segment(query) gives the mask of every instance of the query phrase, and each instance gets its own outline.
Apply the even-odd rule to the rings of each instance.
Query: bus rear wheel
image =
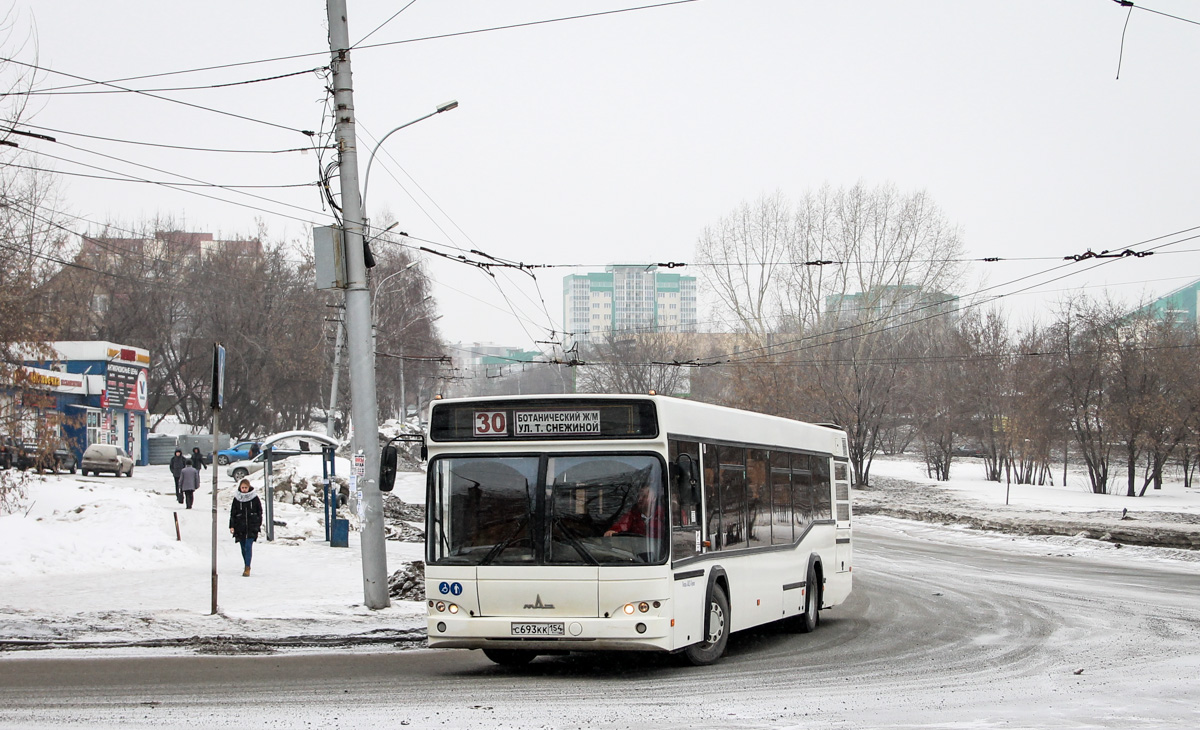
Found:
[[[729,630],[729,602],[724,590],[720,585],[714,585],[709,603],[707,614],[707,632],[704,640],[685,649],[683,653],[688,662],[695,666],[704,666],[714,663],[724,654],[728,640]]]
[[[522,666],[527,664],[537,657],[537,652],[526,650],[492,649],[482,649],[484,655],[496,664],[503,666]]]
[[[815,569],[810,566],[805,587],[805,598],[804,613],[796,618],[797,628],[800,633],[810,633],[816,630],[819,624],[819,612],[821,604],[820,595],[820,588]]]

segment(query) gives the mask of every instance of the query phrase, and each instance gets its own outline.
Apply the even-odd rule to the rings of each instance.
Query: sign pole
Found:
[[[223,404],[223,386],[225,367],[225,348],[218,343],[214,344],[211,399],[212,417],[212,452],[214,456],[212,468],[212,545],[211,568],[211,615],[217,615],[218,605],[217,537],[218,533],[218,467],[215,456],[218,450],[219,413]]]

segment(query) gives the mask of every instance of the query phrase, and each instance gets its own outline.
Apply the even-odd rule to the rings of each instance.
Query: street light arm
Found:
[[[367,211],[366,203],[367,193],[369,186],[369,178],[372,164],[377,152],[385,141],[394,133],[443,112],[458,108],[458,103],[456,99],[439,105],[434,111],[397,127],[389,131],[379,140],[371,151],[365,173],[361,199],[362,203],[361,207],[363,211]]]

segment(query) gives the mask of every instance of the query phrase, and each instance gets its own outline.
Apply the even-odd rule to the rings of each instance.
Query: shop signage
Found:
[[[107,368],[105,400],[103,404],[107,407],[123,408],[127,410],[146,410],[147,402],[147,380],[146,369],[114,363],[110,363]]]

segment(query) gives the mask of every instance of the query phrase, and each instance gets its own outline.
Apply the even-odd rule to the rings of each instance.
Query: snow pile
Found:
[[[383,512],[385,519],[386,539],[407,542],[423,543],[425,538],[424,525],[425,510],[423,505],[408,504],[398,497],[391,494],[385,494],[383,500]]]
[[[76,575],[106,570],[143,570],[168,567],[189,558],[189,550],[176,540],[170,514],[154,507],[162,499],[151,492],[128,489],[112,489],[98,477],[83,479],[49,476],[30,476],[27,482],[30,501],[25,509],[0,519],[0,574],[10,578],[23,578],[47,574]],[[107,476],[107,481],[127,483],[121,478]],[[172,482],[171,502],[175,503]]]
[[[393,573],[388,580],[390,596],[395,599],[407,601],[426,601],[425,586],[425,562],[417,560],[412,562]]]

